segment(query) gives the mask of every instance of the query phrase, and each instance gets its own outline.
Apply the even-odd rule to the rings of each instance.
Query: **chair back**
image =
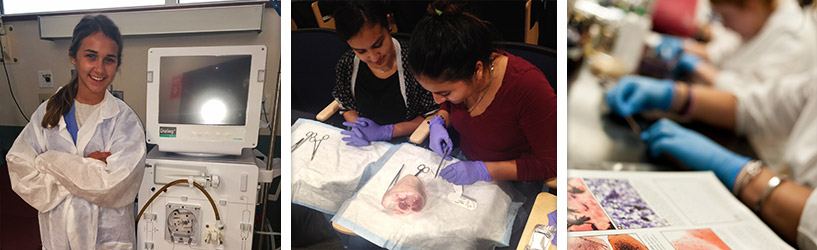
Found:
[[[505,41],[501,42],[496,42],[497,47],[509,53],[522,58],[526,60],[541,70],[544,74],[554,91],[556,91],[557,79],[557,65],[556,52],[550,49],[544,47],[531,45],[517,42],[508,42]]]
[[[335,67],[339,59],[349,48],[348,44],[338,38],[334,30],[319,28],[310,28],[306,29],[291,30],[291,74],[292,108],[315,114],[319,112],[334,100],[331,93],[336,83]]]

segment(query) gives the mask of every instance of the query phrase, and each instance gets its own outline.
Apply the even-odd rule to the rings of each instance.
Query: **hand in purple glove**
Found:
[[[343,137],[342,140],[347,142],[346,145],[353,146],[366,146],[370,144],[370,141],[366,140],[363,135],[359,128],[353,128],[350,130],[346,131],[342,131],[341,134],[345,135],[348,137]]]
[[[355,122],[343,122],[343,126],[351,127],[353,130],[358,128],[359,134],[354,132],[350,133],[341,133],[353,137],[357,137],[368,142],[367,144],[373,141],[377,141],[390,140],[392,136],[394,125],[392,124],[381,126],[371,120],[367,118],[362,117],[358,117]],[[353,140],[351,139],[346,141]]]
[[[548,221],[548,225],[551,226],[557,227],[557,212],[555,209],[554,211],[550,213],[547,215]],[[559,246],[555,243],[557,243],[556,238],[557,240],[557,235],[558,234],[554,233],[552,241],[551,240],[552,245],[554,245]]]
[[[443,157],[448,161],[452,160],[450,154],[453,147],[453,144],[445,127],[445,122],[443,118],[439,116],[434,116],[429,122],[429,132],[430,130],[429,139],[429,146],[434,152]]]
[[[492,181],[492,177],[490,175],[484,162],[480,161],[459,161],[448,166],[440,171],[440,176],[446,180],[456,185],[467,185],[475,183],[477,181]]]

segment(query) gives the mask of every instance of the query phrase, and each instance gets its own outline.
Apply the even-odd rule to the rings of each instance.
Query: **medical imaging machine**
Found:
[[[252,150],[257,144],[265,76],[266,46],[240,46],[161,48],[151,48],[148,52],[146,124],[147,142],[156,145],[147,155],[145,173],[139,190],[137,224],[137,248],[146,250],[159,249],[251,249],[257,201],[267,199],[259,184],[269,183],[281,170],[270,170],[265,162],[254,154]]]

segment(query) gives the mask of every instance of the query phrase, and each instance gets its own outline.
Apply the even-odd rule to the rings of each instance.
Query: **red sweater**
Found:
[[[461,136],[460,140],[463,153],[470,161],[500,161],[515,160],[517,167],[517,178],[521,181],[545,180],[556,176],[556,153],[557,149],[556,128],[556,95],[542,72],[524,59],[502,51],[500,52],[508,57],[508,64],[501,86],[492,102],[483,113],[471,118],[464,103],[457,105],[445,101],[439,108],[449,112],[451,124]]]

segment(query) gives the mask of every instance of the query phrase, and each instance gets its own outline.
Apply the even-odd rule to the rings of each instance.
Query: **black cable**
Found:
[[[7,80],[8,85],[11,96],[15,103],[21,115],[23,116],[27,123],[30,122],[28,118],[22,110],[20,106],[18,101],[14,95],[11,83],[10,77],[7,70],[5,58],[5,54],[2,47],[3,47],[1,39],[0,40],[0,58],[1,56],[0,61],[2,61],[3,69],[4,69]]]

